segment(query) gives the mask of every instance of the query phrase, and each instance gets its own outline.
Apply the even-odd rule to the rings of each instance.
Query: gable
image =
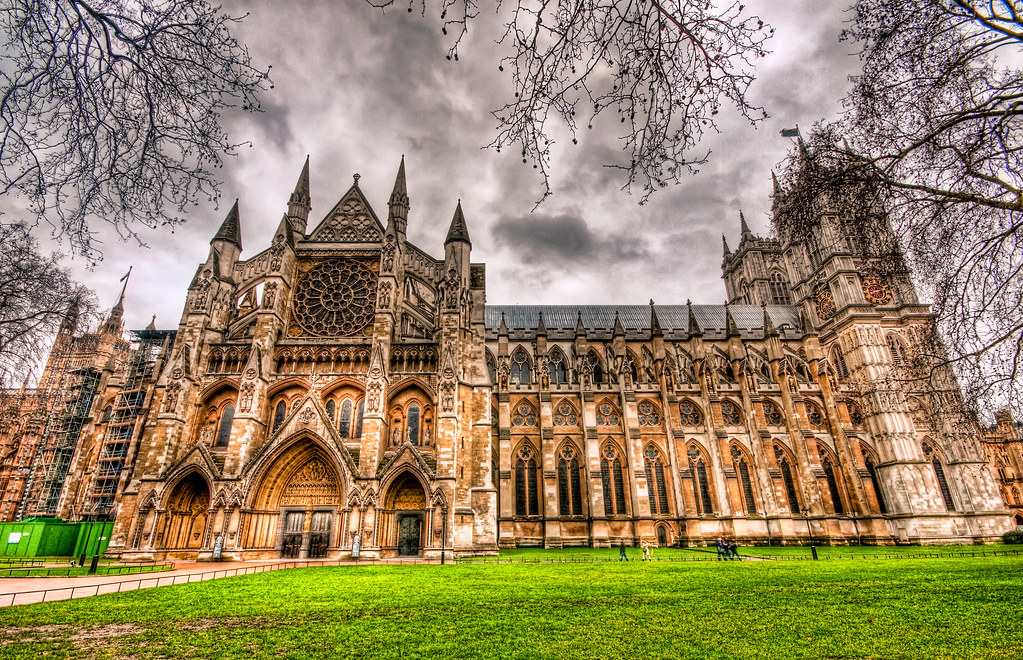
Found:
[[[308,241],[321,242],[368,243],[381,241],[384,231],[383,227],[360,190],[357,186],[353,186],[326,216],[309,237]]]

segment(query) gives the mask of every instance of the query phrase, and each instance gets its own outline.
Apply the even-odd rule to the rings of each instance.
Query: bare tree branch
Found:
[[[136,228],[179,224],[176,212],[218,196],[218,182],[213,172],[239,145],[230,141],[219,120],[227,109],[259,110],[258,94],[270,85],[267,71],[252,67],[247,50],[231,36],[230,28],[241,19],[226,15],[203,0],[58,0],[50,2],[0,0],[0,32],[7,43],[0,57],[0,193],[21,199],[38,221],[45,220],[77,253],[98,258],[88,221],[97,217],[112,224],[122,237],[137,237]]]

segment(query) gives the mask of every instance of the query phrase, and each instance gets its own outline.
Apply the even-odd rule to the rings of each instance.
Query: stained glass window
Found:
[[[578,426],[578,417],[573,407],[567,402],[562,402],[556,407],[554,418],[554,424],[558,426]]]
[[[655,426],[660,423],[659,412],[655,406],[649,402],[644,401],[639,404],[638,409],[638,414],[639,424],[642,426]]]
[[[346,337],[361,334],[372,322],[375,311],[376,293],[376,277],[366,265],[349,259],[334,259],[319,263],[310,269],[297,285],[293,301],[293,319],[307,335],[318,337]]]
[[[702,415],[699,408],[691,400],[685,400],[679,404],[679,407],[682,424],[694,426],[702,424]]]

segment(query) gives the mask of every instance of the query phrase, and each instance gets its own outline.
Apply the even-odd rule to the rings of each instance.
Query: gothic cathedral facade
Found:
[[[997,539],[1011,524],[976,424],[941,412],[962,402],[952,373],[933,379],[891,378],[914,368],[916,345],[935,332],[929,309],[918,302],[908,275],[889,279],[868,271],[851,241],[842,240],[843,218],[821,211],[808,232],[788,223],[787,191],[775,188],[775,238],[754,237],[743,219],[738,250],[724,249],[725,305],[487,306],[485,265],[471,262],[468,226],[458,203],[439,258],[406,240],[409,205],[403,161],[382,223],[356,182],[311,230],[308,160],[269,247],[243,261],[239,206],[232,207],[190,285],[178,330],[165,336],[140,403],[110,515],[116,518],[110,552],[127,557],[209,557],[215,548],[233,558],[438,556],[494,553],[503,546],[608,546],[650,541],[664,545],[701,545],[723,534],[751,543],[977,542]],[[99,393],[94,418],[79,443],[69,485],[97,471],[95,446],[111,433],[111,394]],[[91,486],[67,487],[60,513],[72,517]]]

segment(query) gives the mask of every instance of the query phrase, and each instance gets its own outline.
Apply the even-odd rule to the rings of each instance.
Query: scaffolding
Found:
[[[52,456],[41,486],[40,496],[36,508],[39,515],[56,515],[63,490],[71,465],[74,454],[81,438],[82,430],[89,421],[92,404],[99,386],[100,374],[96,369],[90,367],[71,370],[72,382],[58,404],[62,409],[56,418],[51,431],[55,440],[52,450]],[[47,454],[51,450],[47,447]]]
[[[158,374],[154,373],[155,365],[167,338],[174,335],[174,331],[144,330],[131,332],[131,348],[123,370],[124,379],[117,394],[114,407],[107,422],[107,428],[92,476],[92,483],[82,513],[94,520],[110,518],[123,477],[129,476],[133,461],[129,460],[129,455],[136,443],[147,415],[152,387]]]

